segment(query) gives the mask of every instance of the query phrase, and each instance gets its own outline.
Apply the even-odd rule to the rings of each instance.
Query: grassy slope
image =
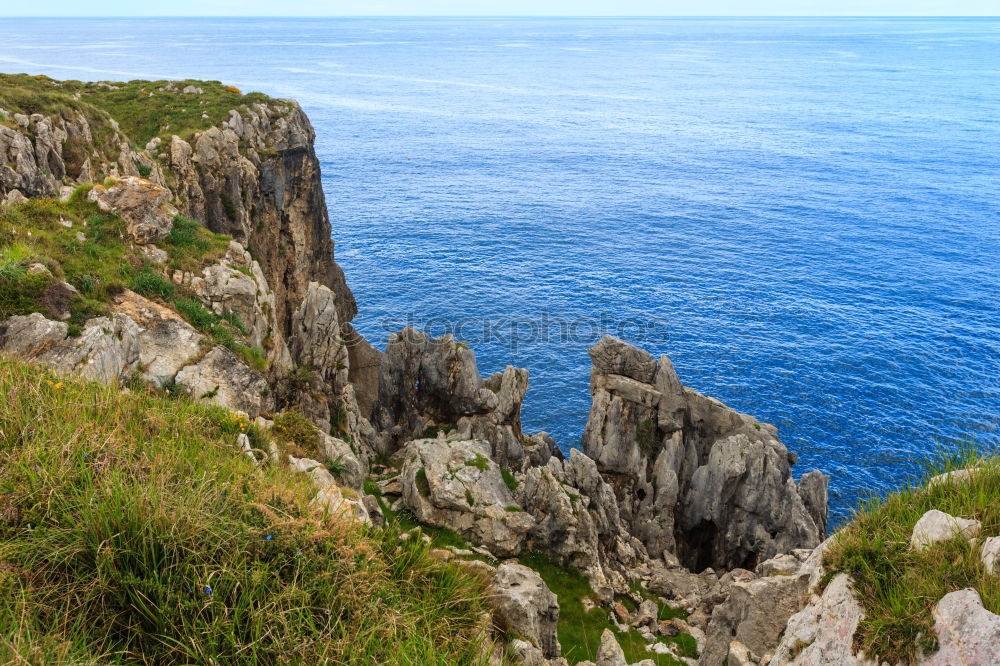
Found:
[[[272,99],[261,93],[244,94],[236,88],[214,81],[148,81],[112,82],[108,84],[73,81],[57,81],[44,76],[0,74],[0,107],[12,113],[41,113],[46,115],[70,110],[84,112],[96,134],[95,140],[106,155],[117,155],[117,147],[106,144],[111,132],[106,116],[116,119],[123,131],[137,147],[143,147],[151,139],[158,136],[167,142],[173,134],[189,140],[195,132],[218,125],[227,118],[230,110],[260,102],[285,106],[284,102]],[[193,85],[203,90],[203,94],[186,94],[179,91],[188,85]],[[176,90],[160,90],[171,83]]]
[[[81,293],[69,303],[70,322],[76,329],[91,317],[106,314],[113,295],[126,287],[177,310],[195,327],[232,350],[251,366],[261,369],[265,366],[263,351],[246,344],[244,325],[236,316],[219,317],[203,306],[194,296],[167,280],[163,269],[147,262],[128,241],[124,223],[116,215],[103,213],[85,197],[88,186],[81,186],[67,202],[40,198],[0,210],[0,320],[15,315],[39,312],[50,317],[56,316],[46,294],[54,283],[65,279]],[[229,237],[210,232],[194,222],[177,215],[171,233],[160,245],[170,256],[167,268],[194,271],[222,257],[229,242]],[[30,275],[27,267],[39,262],[49,269],[53,277]],[[78,240],[77,233],[85,235],[83,240]],[[73,223],[65,228],[63,221]]]
[[[312,490],[303,477],[272,467],[255,468],[235,447],[236,434],[245,426],[223,410],[140,390],[128,395],[100,385],[51,376],[26,364],[0,359],[0,495],[0,662],[55,663],[141,662],[148,663],[296,663],[300,662],[434,664],[476,663],[484,601],[481,583],[429,557],[421,543],[400,541],[393,530],[367,533],[307,509]]]
[[[985,608],[1000,614],[1000,576],[990,575],[984,569],[979,556],[979,546],[983,538],[1000,535],[1000,457],[981,462],[968,453],[963,458],[951,460],[931,471],[931,475],[980,464],[979,471],[970,481],[951,482],[930,487],[911,486],[882,500],[873,500],[862,506],[853,520],[839,532],[824,558],[828,581],[835,573],[848,572],[854,579],[855,593],[867,613],[855,637],[856,647],[889,663],[910,663],[920,650],[929,653],[936,649],[931,610],[944,595],[970,586],[980,592]],[[913,526],[929,509],[937,509],[956,516],[981,520],[983,527],[979,541],[974,546],[961,538],[935,545],[922,552],[915,552],[909,547]]]
[[[536,570],[559,599],[560,609],[558,633],[563,655],[572,663],[586,660],[593,661],[599,648],[601,635],[606,628],[612,630],[623,649],[628,664],[651,658],[657,666],[674,666],[682,663],[668,655],[659,655],[646,650],[646,644],[636,632],[618,633],[610,622],[608,608],[599,607],[587,611],[583,603],[584,598],[596,598],[587,581],[580,572],[555,565],[544,556],[535,554],[520,558],[522,563]],[[680,648],[678,652],[684,656],[697,657],[695,640],[685,633],[669,639],[659,639],[665,643],[674,643]],[[660,620],[683,614],[661,605]]]

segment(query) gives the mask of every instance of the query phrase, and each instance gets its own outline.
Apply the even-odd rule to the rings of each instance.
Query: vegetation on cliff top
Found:
[[[955,470],[976,467],[978,471],[970,477],[931,485],[912,485],[883,499],[872,499],[861,507],[852,521],[839,531],[824,555],[827,582],[837,573],[846,572],[853,578],[855,595],[865,611],[855,636],[855,647],[883,663],[912,663],[920,652],[930,654],[937,649],[932,610],[941,598],[950,592],[966,588],[976,588],[986,609],[1000,614],[1000,576],[988,574],[981,560],[979,548],[984,538],[1000,535],[1000,458],[981,460],[971,451],[948,459],[928,472],[928,477]],[[979,539],[972,543],[961,537],[917,551],[910,548],[910,539],[915,523],[930,509],[938,509],[954,516],[979,520],[983,524]]]
[[[285,103],[255,92],[245,94],[237,88],[214,81],[156,81],[102,82],[58,81],[43,75],[0,74],[0,107],[11,113],[50,115],[75,111],[83,113],[92,127],[96,144],[102,147],[111,133],[108,116],[119,123],[121,130],[140,148],[157,135],[166,142],[173,134],[189,140],[195,132],[217,126],[228,117],[230,110],[258,103]],[[184,93],[183,89],[189,85],[199,89],[201,93]],[[12,126],[13,119],[9,117],[0,121]],[[110,154],[116,154],[117,147],[108,146]]]
[[[310,510],[308,503],[314,491],[306,478],[281,467],[256,466],[236,447],[236,437],[248,424],[224,410],[137,389],[127,395],[116,388],[53,375],[29,365],[0,357],[0,485],[0,628],[0,663],[372,663],[451,664],[479,663],[485,605],[483,584],[457,567],[433,559],[419,540],[401,540],[395,530],[367,531]]]

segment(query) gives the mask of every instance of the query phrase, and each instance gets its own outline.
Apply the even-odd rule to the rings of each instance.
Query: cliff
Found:
[[[175,403],[241,424],[221,446],[278,496],[284,479],[309,489],[309,506],[338,524],[362,523],[394,548],[417,550],[409,563],[389,558],[389,568],[451,577],[458,587],[487,583],[492,622],[487,628],[472,603],[453,619],[462,630],[450,663],[619,664],[768,663],[800,663],[813,652],[788,637],[807,631],[803,613],[823,614],[825,571],[857,571],[829,559],[826,537],[827,477],[816,470],[795,478],[796,456],[782,444],[776,429],[683,385],[670,361],[607,336],[592,347],[591,408],[581,446],[566,457],[549,435],[522,430],[521,407],[529,386],[529,371],[511,366],[487,378],[479,375],[474,351],[448,336],[436,339],[409,328],[391,336],[383,355],[350,328],[357,306],[336,259],[310,123],[297,104],[208,82],[85,83],[3,75],[0,98],[0,353],[33,363],[50,387],[76,376],[128,391],[173,414]],[[44,510],[22,483],[9,502],[18,515],[9,528],[18,539],[30,539],[28,515]],[[119,612],[163,629],[162,596],[152,605],[126,599]],[[0,466],[23,465],[18,443],[24,420],[0,426],[9,444]],[[191,450],[164,443],[158,429],[134,435],[168,447],[168,456],[189,456]],[[246,636],[306,636],[256,623]],[[213,652],[213,658],[243,660],[248,655],[232,642]],[[272,504],[249,520],[286,526]],[[434,614],[421,607],[412,621],[431,637]],[[333,635],[318,628],[304,644],[324,645]],[[458,567],[432,574],[423,557]],[[108,454],[125,460],[142,456],[129,447]],[[384,554],[382,546],[358,542],[358,552]],[[20,384],[12,395],[21,407],[30,392]],[[266,580],[288,584],[280,572],[264,572]],[[248,602],[233,591],[232,608]],[[302,528],[305,513],[289,521]]]

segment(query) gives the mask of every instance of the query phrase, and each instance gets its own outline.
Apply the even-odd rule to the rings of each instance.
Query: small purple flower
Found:
[[[272,537],[271,535],[267,535],[266,538],[267,541],[269,541],[273,538]]]
[[[212,592],[212,588],[210,587],[206,587],[205,590],[205,594],[211,594]]]

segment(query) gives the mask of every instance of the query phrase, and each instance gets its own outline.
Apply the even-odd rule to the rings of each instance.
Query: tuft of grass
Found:
[[[646,642],[635,632],[619,633],[610,622],[608,609],[598,606],[587,611],[582,602],[584,598],[597,599],[586,578],[577,570],[557,565],[544,555],[535,553],[520,557],[520,562],[538,572],[546,584],[558,597],[560,612],[557,628],[563,656],[571,663],[596,660],[596,655],[604,629],[611,629],[624,651],[627,663],[633,663],[648,659],[658,666],[682,666],[682,662],[668,655],[661,655],[646,650]],[[661,639],[665,643],[676,643],[687,652],[694,639],[685,633],[670,639]],[[694,647],[695,657],[697,652],[696,641]]]
[[[145,266],[132,276],[129,287],[133,291],[149,298],[157,298],[164,301],[169,300],[174,295],[175,286],[160,274],[149,266]]]
[[[485,472],[488,467],[489,460],[482,455],[477,453],[474,459],[465,461],[465,466],[477,468],[480,472]]]
[[[839,531],[824,555],[824,585],[838,573],[847,573],[853,578],[855,595],[865,610],[865,617],[859,624],[855,637],[855,646],[881,661],[892,663],[911,663],[920,652],[931,653],[937,649],[931,612],[940,599],[949,592],[970,587],[978,590],[986,609],[1000,614],[1000,577],[988,575],[978,555],[981,538],[1000,535],[1000,457],[981,461],[972,450],[965,450],[929,467],[926,479],[940,473],[976,466],[978,471],[971,478],[933,485],[909,485],[883,499],[873,498],[864,503],[850,522]],[[961,538],[934,545],[920,553],[910,549],[910,540],[915,523],[930,509],[937,509],[956,516],[977,519],[983,524],[979,542],[972,544]]]
[[[519,484],[513,474],[510,470],[506,468],[501,468],[501,474],[505,484],[511,492],[515,492]]]
[[[171,268],[187,271],[195,271],[210,263],[216,261],[224,255],[231,240],[228,236],[211,232],[196,221],[177,215],[173,221],[173,225],[169,234],[162,243],[163,248],[168,254]]]
[[[318,430],[297,408],[290,408],[274,416],[273,431],[287,442],[291,442],[296,448],[295,454],[299,457],[307,457],[312,458],[317,456],[320,442]]]
[[[0,663],[289,663],[484,664],[482,614],[488,610],[483,583],[454,565],[435,560],[419,540],[403,541],[395,530],[364,530],[350,522],[313,511],[308,505],[314,491],[307,478],[280,466],[255,466],[234,445],[241,420],[216,407],[168,397],[153,390],[123,394],[111,387],[65,378],[58,380],[33,366],[0,358],[0,393],[6,400],[0,423],[0,626],[8,627],[0,643]]]

